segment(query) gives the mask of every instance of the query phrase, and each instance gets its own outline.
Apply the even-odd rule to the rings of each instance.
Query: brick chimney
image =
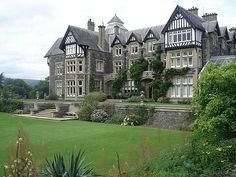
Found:
[[[215,13],[206,13],[201,17],[206,21],[217,21],[217,15],[219,14]]]
[[[192,8],[188,9],[188,11],[189,11],[193,14],[198,16],[198,11],[199,9],[198,8],[193,6]]]
[[[104,51],[105,49],[105,26],[104,25],[100,25],[99,27],[98,25],[99,35],[98,44]]]
[[[117,35],[119,34],[119,26],[115,25],[117,26],[114,26],[114,34]]]
[[[95,30],[95,24],[90,18],[87,23],[87,29],[93,31]]]

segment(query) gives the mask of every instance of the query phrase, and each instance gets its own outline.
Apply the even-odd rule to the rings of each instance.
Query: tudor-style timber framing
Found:
[[[166,24],[133,30],[127,30],[124,25],[124,22],[116,15],[107,23],[107,27],[100,25],[98,32],[94,31],[94,21],[88,20],[88,29],[81,28],[69,25],[63,37],[57,39],[45,56],[47,59],[50,74],[49,78],[50,94],[56,94],[60,99],[71,100],[76,100],[81,98],[88,94],[91,90],[91,78],[95,83],[95,89],[105,92],[110,98],[111,94],[111,88],[112,82],[119,70],[124,69],[129,70],[134,63],[141,57],[148,61],[148,70],[143,72],[141,79],[141,85],[143,86],[145,97],[149,98],[153,98],[151,83],[154,78],[153,71],[151,64],[155,57],[154,52],[159,46],[162,50],[161,59],[165,64],[166,69],[172,68],[179,69],[186,67],[191,69],[185,76],[172,78],[173,87],[171,87],[166,96],[175,101],[186,99],[190,99],[193,95],[192,91],[196,85],[199,75],[207,63],[213,58],[218,58],[219,55],[230,55],[236,47],[236,27],[228,29],[227,27],[220,27],[218,22],[216,13],[204,14],[202,17],[198,16],[198,9],[194,7],[188,10],[182,7],[177,5],[168,20]],[[127,81],[120,91],[125,93],[132,92],[138,92],[134,82],[130,77],[128,72]]]

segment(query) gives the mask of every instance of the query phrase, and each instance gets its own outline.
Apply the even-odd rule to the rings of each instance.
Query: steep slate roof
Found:
[[[155,37],[156,37],[157,41],[158,44],[164,43],[164,36],[161,32],[163,29],[164,25],[160,25],[158,26],[150,27],[139,29],[129,31],[121,33],[114,38],[113,39],[112,46],[113,44],[117,38],[118,38],[122,45],[126,45],[126,44],[131,36],[132,35],[134,35],[135,36],[137,41],[141,43],[143,42],[146,36],[150,30],[153,32]]]
[[[71,32],[73,35],[78,45],[85,46],[89,46],[89,49],[100,50],[98,51],[102,51],[104,50],[99,47],[101,46],[98,46],[98,32],[96,32],[82,28],[81,28],[74,26],[69,25],[67,30],[62,40],[60,45],[60,49],[64,49],[65,47],[65,41],[68,33]],[[106,42],[106,51],[108,51],[108,45]]]
[[[233,31],[229,31],[229,41],[231,41],[235,40],[235,32]]]
[[[57,39],[49,50],[44,57],[47,57],[57,55],[64,54],[64,52],[60,49],[59,48],[60,44],[62,40],[62,37]]]
[[[119,17],[117,17],[116,13],[113,18],[107,23],[109,24],[110,23],[117,22],[123,24],[124,24]]]
[[[162,29],[162,33],[166,33],[165,32],[170,24],[177,13],[179,13],[183,15],[184,17],[193,28],[196,28],[202,31],[206,31],[205,30],[202,24],[202,23],[204,20],[200,17],[194,14],[189,11],[178,5],[177,5],[175,9],[165,26],[163,30]]]
[[[222,27],[220,27],[220,33],[221,33],[220,37],[224,37],[225,36],[228,41],[229,37],[228,31],[226,26]]]
[[[219,26],[217,21],[205,21],[202,23],[203,27],[207,30],[205,31],[209,33],[216,31],[214,30],[217,29],[217,31],[219,34],[220,36],[220,31]]]

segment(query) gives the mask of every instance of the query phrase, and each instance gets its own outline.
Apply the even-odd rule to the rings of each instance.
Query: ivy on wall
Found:
[[[141,85],[141,81],[142,73],[148,69],[148,61],[146,60],[142,57],[140,58],[131,66],[130,71],[130,77],[134,82],[138,92],[142,91],[143,90]]]
[[[127,70],[125,69],[120,69],[115,78],[112,82],[112,94],[114,98],[119,92],[121,92],[121,89],[125,83],[126,81],[127,83]]]
[[[90,75],[89,86],[90,92],[96,91],[95,84],[95,79],[94,74],[92,74]]]

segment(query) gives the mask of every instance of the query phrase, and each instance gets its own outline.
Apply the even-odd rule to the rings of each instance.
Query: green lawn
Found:
[[[52,158],[53,154],[59,152],[67,155],[75,148],[80,149],[80,148],[86,151],[88,161],[92,161],[97,170],[101,172],[112,168],[112,164],[116,164],[116,152],[120,154],[121,164],[125,161],[132,165],[139,163],[147,154],[158,155],[161,151],[175,147],[179,147],[183,145],[185,140],[189,133],[185,132],[170,130],[162,130],[153,128],[139,127],[126,127],[118,125],[103,124],[80,121],[75,120],[62,122],[42,120],[29,119],[15,116],[10,114],[0,113],[0,138],[1,142],[0,151],[0,176],[3,176],[2,168],[7,158],[7,147],[16,141],[17,130],[20,125],[23,125],[28,134],[32,149],[34,155],[40,156],[41,148],[37,148],[38,145],[43,144],[46,149],[49,158]]]

